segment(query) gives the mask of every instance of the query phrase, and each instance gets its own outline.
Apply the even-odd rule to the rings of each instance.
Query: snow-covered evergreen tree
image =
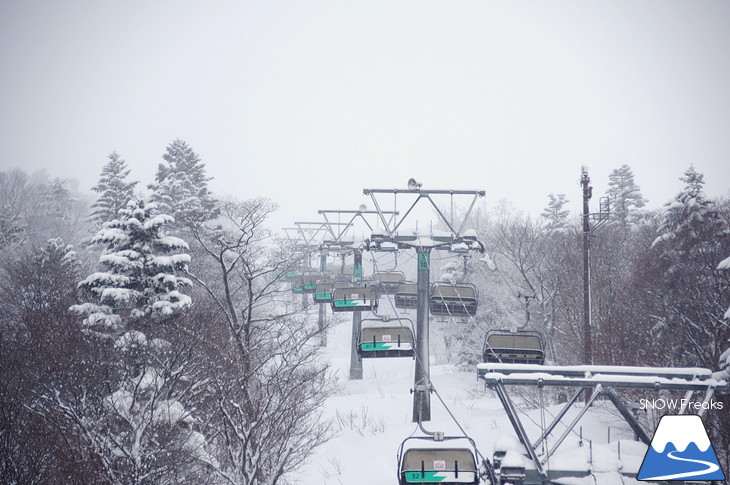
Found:
[[[729,344],[727,348],[720,357],[719,362],[720,371],[722,374],[722,378],[730,381],[730,340],[726,343]],[[722,261],[721,261],[717,268],[720,270],[730,271],[730,256]],[[730,321],[730,307],[728,307],[723,316],[723,318]]]
[[[98,199],[92,206],[93,211],[92,214],[93,218],[102,223],[110,221],[116,218],[120,210],[125,208],[128,202],[134,195],[134,187],[139,182],[127,180],[130,171],[124,159],[119,156],[116,151],[112,151],[108,157],[109,161],[104,166],[98,183],[92,190],[96,191],[99,195]]]
[[[629,165],[623,164],[620,168],[613,170],[609,176],[609,180],[607,194],[609,198],[611,214],[611,220],[625,225],[636,221],[636,210],[642,208],[646,204],[646,200],[642,197],[640,187],[634,182],[634,175]]]
[[[194,227],[217,216],[217,205],[215,200],[208,189],[207,184],[211,178],[207,177],[204,165],[197,154],[183,140],[177,139],[169,144],[163,157],[165,163],[159,163],[154,185],[149,186],[153,190],[152,201],[158,204],[161,212],[172,215],[176,222],[175,227]]]
[[[673,200],[666,204],[658,236],[652,244],[660,277],[656,284],[659,288],[653,289],[662,305],[658,312],[664,315],[659,320],[661,326],[671,331],[665,333],[667,353],[676,353],[677,358],[668,363],[674,365],[701,365],[712,368],[726,346],[730,331],[722,316],[726,306],[726,296],[729,278],[725,271],[719,270],[717,262],[730,251],[730,241],[728,237],[728,222],[720,211],[721,207],[716,201],[706,198],[703,191],[704,182],[702,174],[690,167],[681,178],[685,185]]]
[[[568,201],[565,194],[551,194],[549,196],[549,203],[541,215],[546,221],[546,229],[549,231],[563,230],[569,227],[569,222],[568,217],[570,212],[563,208]]]
[[[705,197],[703,176],[691,165],[680,179],[685,185],[677,196],[665,206],[659,237],[654,242],[654,246],[667,242],[674,241],[677,250],[686,251],[697,245],[701,246],[719,235],[726,225],[719,215],[713,203]]]
[[[98,303],[87,303],[72,307],[75,311],[86,314],[85,325],[91,330],[103,330],[114,333],[123,330],[122,317],[129,317],[132,321],[147,317],[158,320],[173,316],[191,305],[190,297],[180,292],[181,288],[191,284],[189,279],[175,275],[177,271],[185,271],[190,260],[189,255],[177,252],[189,248],[182,239],[164,235],[163,227],[174,221],[171,216],[158,213],[155,204],[147,203],[142,198],[134,198],[119,213],[117,218],[105,224],[93,238],[92,242],[105,245],[106,249],[99,259],[105,271],[92,273],[78,285],[88,290],[98,298]]]

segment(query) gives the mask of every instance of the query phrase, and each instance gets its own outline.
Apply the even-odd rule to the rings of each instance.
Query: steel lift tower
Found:
[[[408,189],[363,189],[363,195],[370,195],[385,231],[372,233],[367,250],[390,250],[394,246],[400,249],[414,249],[417,254],[417,311],[415,348],[416,352],[413,411],[413,422],[430,421],[430,399],[431,383],[430,379],[429,334],[430,260],[431,251],[435,249],[453,251],[473,250],[484,251],[484,247],[477,239],[475,231],[465,231],[465,225],[478,198],[486,196],[484,191],[468,190],[425,190],[413,179],[409,179]],[[448,230],[436,233],[431,229],[399,232],[402,226],[417,205],[423,201],[430,203],[438,217],[438,222],[444,225]],[[377,198],[386,194],[393,195],[393,211],[397,210],[398,196],[414,199],[401,218],[395,216],[388,220]],[[454,196],[471,196],[471,203],[460,224],[456,223],[454,216]],[[434,198],[444,201],[445,196],[450,203],[450,217],[445,216],[443,209],[437,205]]]

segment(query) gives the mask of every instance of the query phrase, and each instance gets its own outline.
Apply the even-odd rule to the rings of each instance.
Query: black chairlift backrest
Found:
[[[335,288],[332,301],[331,306],[333,312],[374,311],[378,308],[378,302],[373,287],[346,287],[344,288]]]
[[[474,453],[470,448],[458,448],[444,447],[442,448],[412,448],[405,450],[400,458],[399,479],[399,485],[417,485],[437,482],[443,484],[470,484],[477,485],[480,480]]]
[[[430,305],[430,311],[432,315],[443,316],[453,316],[457,317],[472,316],[476,314],[478,300],[476,289],[473,284],[467,284],[463,283],[454,285],[445,283],[434,283],[431,288]]]
[[[395,294],[395,307],[401,309],[413,309],[417,308],[417,285],[414,283],[402,283],[397,286]]]
[[[373,274],[372,279],[379,294],[395,294],[399,285],[405,280],[403,272],[377,272]]]
[[[487,333],[483,354],[484,362],[503,363],[544,364],[545,355],[543,342],[540,333],[533,331],[521,330],[517,331],[503,330],[493,330]]]

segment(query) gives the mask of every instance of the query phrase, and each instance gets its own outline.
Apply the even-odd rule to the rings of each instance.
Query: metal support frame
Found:
[[[516,410],[503,385],[501,382],[497,382],[494,387],[495,390],[507,414],[520,441],[524,446],[535,466],[537,471],[543,478],[547,475],[538,457],[520,420]]]
[[[585,388],[579,388],[574,394],[572,398],[568,401],[551,423],[545,430],[543,434],[534,444],[534,449],[536,449],[553,431],[557,425],[567,413],[569,409],[573,406],[583,392]]]
[[[367,250],[380,250],[382,242],[394,243],[398,249],[416,249],[418,264],[417,277],[417,309],[415,342],[416,349],[413,410],[413,422],[430,421],[430,394],[429,325],[430,256],[432,249],[443,249],[450,250],[455,243],[468,243],[468,248],[483,251],[485,247],[474,237],[464,237],[462,233],[477,199],[485,196],[485,191],[463,190],[421,190],[419,184],[418,189],[363,189],[363,195],[370,195],[386,234],[377,234],[378,241],[372,246],[368,245]],[[422,234],[398,236],[397,231],[418,203],[423,199],[427,200],[450,231],[450,235],[445,237]],[[455,195],[467,195],[472,196],[471,204],[460,224],[456,224],[454,217],[453,202]],[[402,216],[398,219],[397,198],[398,194],[414,194],[416,198]],[[448,195],[451,199],[451,218],[447,217],[431,197],[433,195]],[[393,212],[383,211],[375,194],[394,194]],[[393,214],[387,220],[385,214]]]
[[[463,190],[423,190],[419,189],[413,190],[409,189],[405,190],[395,189],[363,189],[363,195],[370,195],[380,217],[382,223],[388,234],[391,238],[395,238],[395,233],[421,199],[427,199],[440,217],[450,230],[453,238],[459,238],[462,234],[464,227],[475,204],[477,199],[485,196],[485,191]],[[453,211],[453,195],[472,195],[473,197],[471,204],[461,224],[458,229],[454,229],[456,225],[452,215],[451,220],[445,216],[441,210],[431,197],[431,195],[449,195],[452,199],[452,213]],[[394,194],[395,197],[399,194],[416,194],[416,198],[408,209],[398,221],[395,216],[391,218],[391,225],[383,216],[386,212],[382,211],[375,195],[378,194]]]
[[[603,394],[608,397],[625,420],[630,426],[639,440],[648,445],[651,441],[651,439],[628,408],[627,408],[613,389],[609,387],[604,390]]]
[[[686,391],[687,400],[695,391],[705,391],[703,403],[709,403],[715,392],[722,394],[729,392],[730,383],[713,379],[710,369],[694,368],[647,368],[619,366],[547,366],[516,364],[490,364],[478,364],[478,376],[484,380],[487,386],[496,392],[516,434],[541,477],[548,477],[544,466],[585,414],[598,396],[603,395],[609,399],[629,425],[640,441],[648,445],[651,439],[616,393],[615,389],[679,390]],[[506,385],[530,385],[539,386],[578,387],[576,392],[535,442],[531,443],[515,407],[506,390]],[[543,457],[538,457],[536,449],[555,429],[558,424],[586,390],[592,391],[585,405]],[[701,415],[706,406],[702,405],[698,414]]]
[[[354,223],[356,219],[361,218],[371,232],[373,230],[372,226],[364,215],[369,214],[377,214],[380,218],[381,214],[380,211],[356,210],[319,210],[318,213],[323,216],[329,232],[335,240],[339,242],[346,232]],[[328,217],[328,214],[337,214],[339,217],[341,214],[352,215],[348,222],[331,222]],[[382,214],[391,214],[391,222],[398,214],[397,210],[390,212],[383,212]],[[342,230],[335,231],[332,226],[334,225],[345,226]]]
[[[350,380],[359,380],[363,379],[363,365],[357,351],[357,347],[362,326],[361,321],[361,311],[354,311],[352,314],[352,334],[351,347],[350,370],[349,372]],[[362,251],[358,249],[353,249],[354,261],[354,276],[355,284],[359,285],[362,275]]]
[[[586,413],[595,400],[599,395],[603,387],[601,384],[597,384],[593,390],[594,391],[591,396],[585,404],[583,408],[568,426],[564,432],[557,440],[543,460],[543,463],[546,463],[552,455],[556,452],[567,436],[571,433],[573,429]]]

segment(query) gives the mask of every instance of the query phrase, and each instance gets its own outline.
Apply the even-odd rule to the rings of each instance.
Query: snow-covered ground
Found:
[[[363,361],[364,379],[348,381],[349,371],[351,323],[350,314],[345,314],[329,335],[326,352],[333,368],[339,378],[340,390],[328,400],[324,413],[335,420],[338,436],[317,449],[310,462],[296,475],[302,485],[397,485],[397,452],[402,441],[411,434],[422,435],[415,424],[411,422],[414,359],[408,358],[367,359]],[[594,477],[565,479],[562,483],[580,485],[584,483],[607,485],[637,483],[620,475],[617,470],[637,472],[647,448],[643,444],[632,441],[634,435],[610,404],[597,402],[581,421],[584,444],[580,447],[578,430],[570,435],[551,459],[548,467],[577,470],[587,466],[594,471]],[[476,370],[460,371],[449,365],[431,365],[431,378],[440,395],[485,456],[492,458],[495,441],[503,435],[515,435],[496,395],[477,381]],[[448,436],[461,434],[436,396],[431,396],[432,420],[423,426],[430,431],[444,431]],[[539,409],[532,409],[525,405],[521,416],[528,433],[533,440],[540,435],[541,414]],[[558,404],[547,407],[544,418],[548,424],[561,408]],[[563,421],[568,424],[582,407],[576,404]],[[553,441],[562,433],[565,427],[560,424],[552,435]],[[510,394],[519,406],[521,401],[511,387]],[[432,355],[432,363],[446,360]],[[617,440],[621,440],[621,456],[619,460]]]

